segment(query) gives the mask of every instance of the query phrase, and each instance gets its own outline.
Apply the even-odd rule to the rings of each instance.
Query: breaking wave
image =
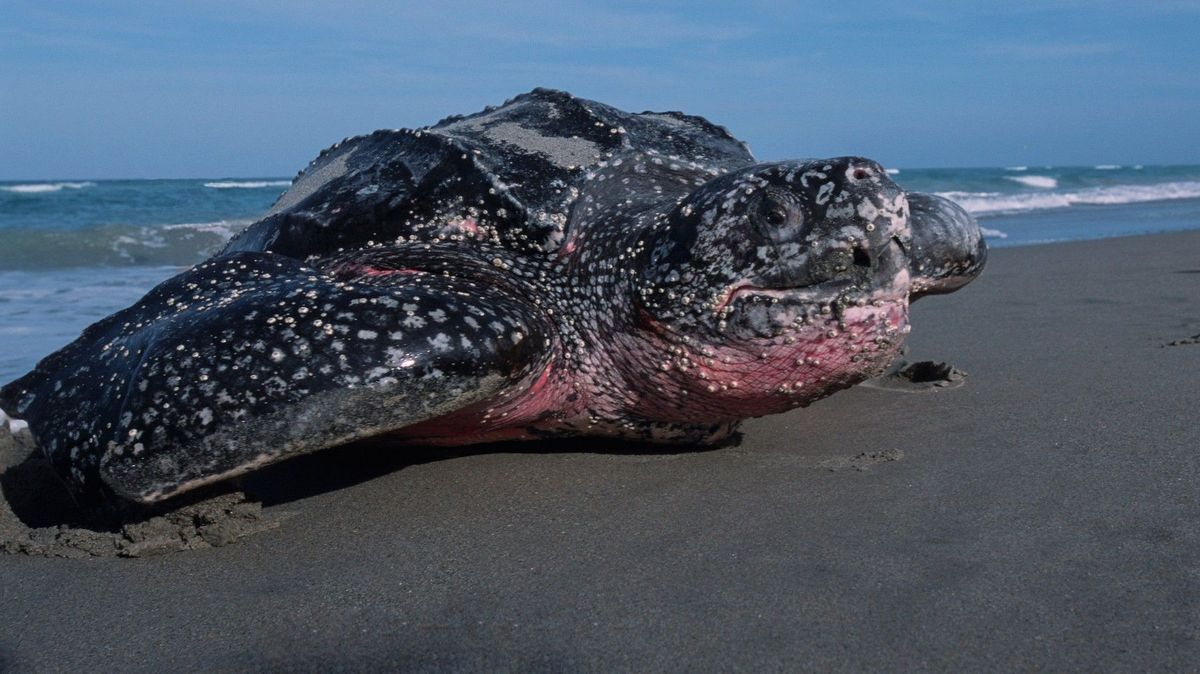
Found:
[[[287,187],[293,183],[289,180],[265,180],[261,181],[221,181],[205,182],[203,187],[218,189],[255,189],[271,187]]]
[[[1048,176],[1030,175],[1025,176],[1005,176],[1005,179],[1009,180],[1031,187],[1046,189],[1052,189],[1057,187],[1058,183],[1056,179]]]
[[[939,192],[938,194],[954,201],[973,214],[996,214],[1062,208],[1078,205],[1112,205],[1181,199],[1200,198],[1200,181],[1183,181],[1144,185],[1118,185],[1059,192],[1013,193],[987,192]]]
[[[16,228],[2,230],[4,245],[0,247],[0,270],[28,270],[104,266],[187,266],[200,262],[221,248],[237,233],[250,224],[252,219],[145,226],[122,224],[103,225],[71,230],[38,228]]]
[[[85,182],[61,182],[35,183],[8,185],[0,185],[0,191],[21,194],[33,194],[58,192],[65,189],[76,190],[96,186],[93,182],[83,181]]]

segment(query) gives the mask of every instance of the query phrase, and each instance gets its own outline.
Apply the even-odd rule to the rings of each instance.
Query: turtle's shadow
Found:
[[[742,435],[736,433],[726,441],[715,445],[669,445],[596,438],[558,439],[483,444],[461,447],[390,446],[382,442],[363,441],[335,447],[296,457],[257,470],[252,473],[157,504],[152,508],[114,512],[96,506],[77,504],[39,451],[0,473],[0,492],[12,514],[27,528],[66,527],[116,531],[125,522],[140,520],[221,494],[240,489],[265,506],[281,505],[346,488],[413,466],[448,459],[502,453],[537,454],[592,453],[610,455],[674,455],[706,452],[738,444]]]
[[[0,493],[6,503],[0,505],[0,509],[6,509],[28,528],[56,527],[64,525],[69,527],[108,528],[107,523],[94,516],[75,502],[46,459],[38,452],[34,452],[20,462],[10,466],[0,474]]]
[[[702,453],[740,444],[742,435],[735,432],[729,439],[714,445],[675,445],[600,438],[576,438],[502,442],[454,447],[412,446],[389,446],[385,443],[368,441],[353,443],[299,456],[254,472],[242,478],[239,487],[266,506],[285,504],[353,486],[413,466],[450,459],[495,454],[600,454],[614,456],[664,456]]]

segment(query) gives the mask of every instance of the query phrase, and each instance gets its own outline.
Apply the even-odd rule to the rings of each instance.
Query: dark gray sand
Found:
[[[1188,273],[1200,257],[1200,232],[994,251],[985,276],[961,293],[916,304],[908,360],[944,362],[971,374],[958,388],[931,386],[919,393],[861,386],[801,411],[746,423],[740,445],[680,454],[613,443],[510,445],[458,452],[353,448],[299,459],[268,470],[240,486],[265,504],[264,518],[280,526],[229,545],[140,558],[56,559],[0,554],[0,671],[77,670],[559,670],[1195,670],[1200,657],[1200,345],[1187,341],[1200,332],[1200,275]]]

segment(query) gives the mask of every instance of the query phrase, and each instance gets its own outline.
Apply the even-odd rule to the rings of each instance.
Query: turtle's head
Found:
[[[643,293],[646,308],[654,318],[694,330],[708,328],[723,341],[750,341],[783,336],[807,320],[820,322],[834,310],[831,305],[907,299],[910,280],[905,250],[912,238],[907,197],[876,162],[855,157],[761,164],[715,178],[697,189],[676,207],[651,249],[647,273],[650,283]]]
[[[718,177],[697,188],[672,211],[665,225],[651,234],[639,302],[643,324],[661,334],[686,335],[700,365],[675,377],[699,380],[683,384],[723,397],[712,406],[746,416],[769,413],[807,403],[880,372],[896,355],[907,326],[909,295],[912,282],[909,254],[913,239],[908,198],[879,164],[856,156],[831,159],[760,164]]]

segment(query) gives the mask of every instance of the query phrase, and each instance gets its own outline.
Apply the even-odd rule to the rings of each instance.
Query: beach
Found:
[[[739,443],[709,451],[682,452],[590,443],[581,452],[565,441],[452,450],[358,449],[303,457],[256,474],[244,484],[279,526],[227,546],[133,559],[57,559],[0,554],[0,671],[100,669],[132,671],[327,670],[887,670],[1189,670],[1200,658],[1200,428],[1195,424],[1200,377],[1200,231],[994,249],[983,277],[962,291],[914,304],[908,361],[944,361],[969,374],[963,387],[911,392],[859,386],[804,409],[746,422]]]

